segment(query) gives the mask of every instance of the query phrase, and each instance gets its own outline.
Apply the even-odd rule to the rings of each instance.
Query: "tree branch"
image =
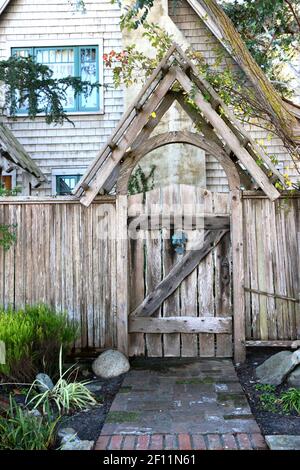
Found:
[[[295,20],[298,25],[300,31],[300,16],[299,18],[293,6],[291,1],[289,0],[284,0],[285,2],[288,6],[291,11],[292,15],[294,16]]]

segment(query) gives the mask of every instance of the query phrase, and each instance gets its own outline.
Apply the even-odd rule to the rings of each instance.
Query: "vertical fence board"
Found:
[[[199,316],[214,316],[214,290],[213,267],[213,254],[209,253],[206,257],[200,264],[198,268],[198,292]],[[215,356],[215,341],[214,334],[208,334],[204,333],[199,335],[199,352],[201,357],[211,357]],[[197,203],[202,205],[205,212],[212,213],[213,211],[213,204],[212,195],[209,191],[198,188],[197,193]],[[203,237],[204,231],[202,235]]]
[[[150,293],[157,285],[161,280],[162,276],[161,255],[161,237],[160,230],[149,230],[146,234],[146,262],[147,266],[146,275],[146,294]],[[162,335],[154,333],[146,335],[146,343],[147,353],[149,357],[162,357]],[[160,187],[150,192],[146,193],[146,212],[153,214],[160,210]],[[155,316],[161,316],[161,308],[152,315]]]
[[[215,306],[216,316],[223,316],[227,317],[232,315],[231,295],[231,260],[230,237],[229,232],[221,241],[215,249],[214,251],[215,275],[214,281],[215,285]],[[224,334],[218,334],[216,337],[216,357],[232,357],[232,335]],[[229,214],[229,206],[228,195],[219,193],[214,193],[214,212],[217,214]]]
[[[130,285],[129,306],[129,311],[132,311],[143,301],[145,293],[144,263],[145,249],[144,231],[140,230],[139,232],[133,234],[133,238],[129,238],[128,242],[129,246],[130,273],[129,280]],[[139,356],[145,354],[145,338],[143,333],[131,333],[129,336],[129,356]],[[142,207],[143,203],[143,194],[142,193],[131,196],[130,201],[131,205],[134,205]],[[130,205],[127,209],[130,215]]]
[[[164,227],[162,230],[162,241],[163,245],[162,254],[163,276],[164,278],[169,272],[178,259],[178,257],[171,242],[172,232],[169,228]],[[181,346],[180,341],[180,334],[177,333],[163,334],[164,357],[180,356],[180,350]],[[179,289],[175,289],[177,290],[168,298],[163,302],[163,317],[174,316],[180,309],[180,304]],[[166,208],[172,211],[173,205],[178,205],[179,201],[178,197],[177,188],[175,185],[171,185],[162,189],[163,193],[162,196],[162,205],[166,211]]]
[[[197,272],[196,268],[182,283],[180,287],[181,303],[181,316],[197,316]],[[185,185],[180,185],[180,199],[186,224],[190,223],[188,219],[189,213],[191,214],[195,213],[196,197],[196,187]],[[181,353],[182,357],[194,357],[198,355],[198,339],[196,334],[181,334]],[[186,248],[187,252],[189,249],[189,245],[193,244],[194,231],[183,228],[183,230],[186,235],[188,240]]]

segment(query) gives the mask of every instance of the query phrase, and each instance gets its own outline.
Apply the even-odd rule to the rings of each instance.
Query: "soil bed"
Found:
[[[98,378],[92,381],[93,385],[101,386],[101,390],[93,392],[100,404],[88,410],[76,413],[70,416],[63,417],[60,423],[59,428],[65,427],[72,428],[77,432],[79,438],[83,440],[97,440],[101,432],[105,420],[111,406],[112,402],[120,387],[124,378],[124,374],[116,378],[108,379],[102,379]]]
[[[267,349],[259,350],[255,349],[247,351],[247,359],[245,363],[236,368],[239,379],[248,399],[252,411],[263,434],[266,435],[274,435],[279,434],[286,435],[300,435],[300,417],[295,411],[289,414],[285,413],[278,407],[278,412],[268,411],[264,409],[261,400],[260,401],[261,392],[256,390],[257,380],[255,374],[255,368],[273,354],[282,350],[278,348],[274,349]],[[285,383],[276,388],[274,394],[278,396],[289,388]]]

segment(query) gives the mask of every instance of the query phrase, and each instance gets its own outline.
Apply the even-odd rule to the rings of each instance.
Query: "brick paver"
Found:
[[[252,413],[235,371],[232,361],[227,359],[181,359],[170,358],[166,359],[148,359],[133,361],[132,367],[122,383],[123,390],[115,398],[109,413],[109,418],[103,427],[95,448],[99,450],[207,450],[260,450],[268,448]]]
[[[215,450],[264,450],[268,448],[262,436],[263,435],[253,434],[237,433],[236,435],[232,434],[199,434],[195,435],[189,434],[167,434],[143,435],[137,436],[137,441],[130,435],[114,435],[108,444],[109,441],[108,436],[101,436],[96,443],[95,450],[175,450]],[[178,448],[175,442],[179,443]],[[123,445],[119,446],[123,441]],[[133,444],[137,442],[136,446]],[[151,443],[149,448],[150,441]]]
[[[186,434],[180,434],[178,435],[179,449],[182,450],[190,450],[192,449],[191,444],[191,439],[189,434],[185,433]]]
[[[247,434],[243,433],[241,433],[237,435],[238,442],[240,450],[250,450],[252,449],[252,445],[250,440]]]
[[[149,447],[150,439],[150,435],[141,435],[137,437],[137,444],[136,449],[139,450],[147,450]]]

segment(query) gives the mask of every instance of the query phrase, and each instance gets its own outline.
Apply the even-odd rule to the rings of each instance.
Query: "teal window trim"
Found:
[[[96,82],[99,82],[99,50],[98,46],[78,46],[77,51],[78,59],[77,57],[78,69],[78,76],[82,77],[81,68],[81,55],[83,50],[91,48],[95,48],[95,56],[96,72],[96,76],[95,78]],[[84,107],[82,104],[82,100],[83,96],[81,95],[77,95],[78,101],[78,107],[79,111],[84,112],[89,112],[95,111],[95,108],[89,107]],[[100,96],[99,89],[97,90],[95,89],[94,93],[96,92],[97,105],[96,106],[97,110],[100,110]]]
[[[95,49],[95,60],[96,76],[95,78],[96,82],[99,82],[99,65],[100,67],[99,58],[99,47],[96,43],[95,45],[77,46],[66,45],[64,46],[42,47],[15,47],[11,48],[11,53],[12,55],[16,54],[21,51],[26,53],[26,55],[35,58],[38,51],[45,51],[60,50],[73,49],[74,53],[74,77],[82,77],[81,68],[81,54],[83,50],[88,49]],[[74,107],[70,108],[69,106],[63,109],[68,113],[101,112],[100,99],[100,90],[95,88],[92,93],[96,93],[96,106],[92,107],[87,107],[82,104],[84,94],[77,95],[74,101]],[[28,114],[28,111],[26,107],[18,109],[17,114]],[[51,69],[51,63],[47,64]]]
[[[78,174],[74,173],[74,174],[59,175],[55,175],[56,185],[56,195],[67,195],[72,193],[72,191],[81,178],[83,174]],[[72,179],[74,180],[74,186],[70,188],[68,186],[67,181]]]

